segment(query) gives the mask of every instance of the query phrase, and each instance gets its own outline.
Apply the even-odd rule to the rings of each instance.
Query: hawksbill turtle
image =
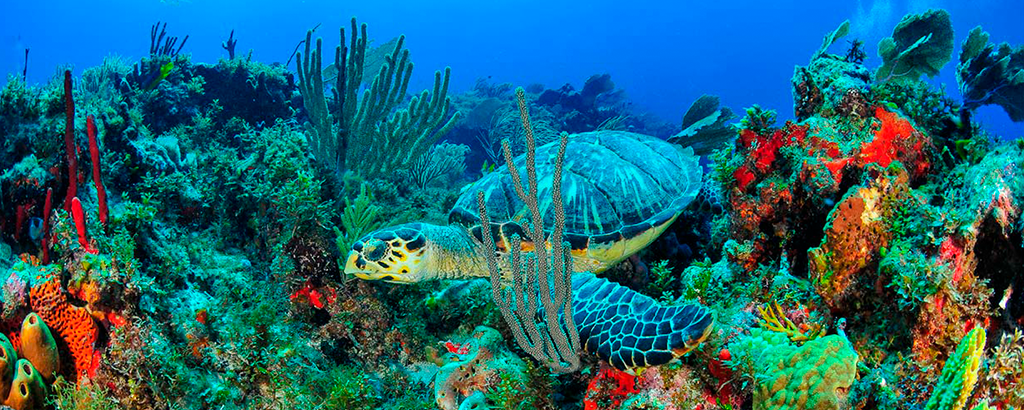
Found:
[[[625,371],[668,363],[693,349],[709,335],[714,319],[709,309],[700,305],[664,306],[649,297],[594,275],[629,257],[654,241],[697,195],[701,187],[702,170],[692,150],[637,133],[606,130],[569,135],[565,152],[561,186],[565,212],[564,239],[569,243],[573,260],[573,315],[583,348]],[[499,253],[507,253],[513,234],[523,239],[522,251],[534,248],[523,229],[531,217],[526,205],[513,193],[512,176],[505,165],[465,188],[450,213],[447,227],[424,223],[408,223],[377,230],[356,241],[346,259],[345,272],[362,279],[404,283],[413,283],[433,279],[457,279],[489,276],[482,234],[492,234]],[[558,141],[535,148],[539,207],[546,227],[553,226],[555,217],[551,199],[552,180],[559,147]],[[482,191],[491,223],[490,229],[482,229],[477,196]],[[525,163],[523,154],[512,162]],[[525,181],[526,168],[518,167]]]

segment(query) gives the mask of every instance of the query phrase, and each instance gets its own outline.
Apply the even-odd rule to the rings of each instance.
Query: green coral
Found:
[[[766,135],[772,130],[777,119],[777,114],[775,110],[768,109],[764,109],[757,104],[750,107],[745,110],[746,115],[741,120],[741,128],[750,130],[759,135]]]
[[[341,225],[343,230],[334,227],[337,248],[342,255],[347,255],[353,243],[366,234],[380,227],[381,222],[378,216],[381,210],[380,206],[374,204],[373,194],[368,190],[366,185],[361,185],[359,194],[354,201],[347,198],[345,200],[346,205],[341,216]]]
[[[322,40],[317,38],[313,49],[312,29],[306,33],[305,53],[299,52],[296,56],[299,87],[310,122],[307,127],[313,152],[319,162],[339,175],[348,169],[365,178],[372,179],[409,167],[458,122],[459,112],[451,113],[451,103],[447,95],[451,68],[435,72],[433,90],[414,95],[405,108],[398,108],[404,103],[413,67],[408,49],[403,49],[404,36],[399,37],[397,43],[368,88],[358,98],[358,91],[361,87],[367,42],[366,23],[359,26],[354,17],[351,22],[351,44],[346,48],[345,30],[340,31],[340,46],[336,49],[334,66],[345,73],[337,76],[333,92],[334,98],[328,101],[324,95],[322,64]],[[358,161],[348,161],[353,154],[358,153]]]
[[[894,78],[899,78],[914,81],[925,75],[933,78],[945,64],[951,59],[953,47],[953,32],[949,12],[940,9],[929,10],[921,14],[907,14],[894,29],[892,37],[883,38],[878,45],[879,53],[884,63],[877,71],[876,78],[881,82],[886,82]]]
[[[960,410],[964,408],[973,391],[978,379],[978,375],[987,337],[983,328],[977,327],[968,332],[959,343],[955,352],[945,363],[939,380],[933,391],[929,400],[925,406],[925,410]]]
[[[754,380],[754,410],[813,409],[840,409],[845,401],[845,393],[855,381],[858,356],[849,341],[843,335],[831,335],[808,341],[797,348],[784,333],[761,329],[753,329],[749,335],[729,345],[732,358],[726,365],[748,380]]]

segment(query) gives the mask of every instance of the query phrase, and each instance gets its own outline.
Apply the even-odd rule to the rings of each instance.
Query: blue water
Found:
[[[0,21],[0,74],[21,74],[25,47],[31,48],[28,75],[30,82],[43,82],[54,74],[58,65],[72,63],[78,76],[83,68],[100,64],[104,56],[112,53],[135,59],[148,55],[150,26],[157,20],[166,21],[169,35],[190,36],[183,52],[192,53],[193,61],[213,62],[227,54],[219,45],[234,28],[240,56],[252,49],[254,60],[284,63],[307,29],[319,24],[327,46],[336,46],[339,27],[348,27],[352,15],[369,24],[370,37],[380,42],[405,33],[416,67],[411,91],[429,87],[434,69],[452,66],[452,92],[469,90],[479,76],[522,85],[539,82],[552,89],[569,82],[579,88],[591,74],[609,72],[618,88],[625,89],[639,111],[647,110],[677,125],[689,104],[704,92],[721,95],[723,103],[737,111],[756,103],[779,111],[782,118],[792,117],[791,77],[794,65],[804,65],[820,44],[822,36],[849,18],[854,27],[847,39],[860,38],[866,42],[869,68],[879,65],[875,44],[890,32],[902,16],[936,7],[946,8],[952,15],[957,53],[960,43],[972,27],[981,24],[995,42],[1024,43],[1024,0],[926,1],[727,1],[678,2],[592,1],[391,1],[381,2],[303,1],[186,1],[120,0],[83,3],[69,0],[31,1],[5,0]],[[1000,107],[990,106],[979,109],[976,117],[992,132],[1007,138],[1024,137],[1024,123],[1012,123]],[[946,84],[948,93],[956,99],[955,56],[933,83]],[[848,44],[842,40],[833,51],[840,54]]]

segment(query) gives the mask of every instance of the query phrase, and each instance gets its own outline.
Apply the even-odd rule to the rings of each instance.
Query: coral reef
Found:
[[[151,27],[149,54],[133,62],[113,55],[82,71],[62,67],[39,85],[11,75],[0,93],[0,402],[14,409],[203,409],[207,408],[500,409],[1004,409],[1024,407],[1024,142],[989,134],[971,115],[979,106],[999,104],[1013,121],[1022,120],[1022,47],[994,41],[979,27],[966,34],[956,67],[945,67],[955,49],[948,12],[932,10],[905,17],[879,45],[880,67],[868,67],[862,39],[848,39],[857,21],[839,23],[790,79],[794,109],[753,105],[736,121],[710,89],[683,114],[681,126],[654,119],[632,104],[606,73],[589,77],[581,87],[522,86],[482,77],[467,93],[448,88],[460,67],[435,72],[433,88],[408,96],[412,54],[404,36],[373,42],[365,25],[346,26],[332,64],[322,65],[323,45],[311,29],[296,52],[298,71],[236,53],[234,31],[221,45],[230,58],[211,63],[192,61],[185,33],[171,37],[164,22]],[[403,286],[352,279],[345,271],[361,257],[390,270],[378,277],[398,281],[401,268],[427,265],[414,279],[438,279]],[[921,80],[954,69],[963,99]],[[609,218],[632,209],[652,214],[600,235]],[[482,196],[489,219],[481,223],[477,194]],[[494,280],[465,279],[468,271]]]

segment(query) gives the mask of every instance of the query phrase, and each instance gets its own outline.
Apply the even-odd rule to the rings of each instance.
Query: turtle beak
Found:
[[[368,269],[366,261],[362,259],[361,255],[356,251],[350,251],[344,269],[344,274],[352,275],[360,279],[373,281],[382,280],[392,283],[398,283],[405,284],[412,282],[388,273],[385,273]]]

